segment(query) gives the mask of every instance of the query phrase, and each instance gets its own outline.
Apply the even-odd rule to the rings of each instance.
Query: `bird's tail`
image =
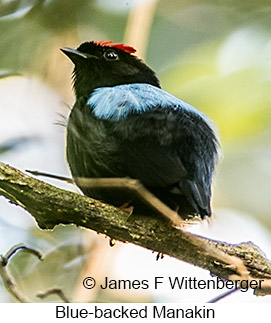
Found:
[[[204,190],[201,185],[191,180],[187,179],[182,181],[181,181],[179,185],[182,192],[186,197],[188,201],[197,214],[201,216],[201,218],[204,218],[211,215],[210,198],[210,189]]]

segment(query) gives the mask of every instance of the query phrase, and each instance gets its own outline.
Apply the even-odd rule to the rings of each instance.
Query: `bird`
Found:
[[[135,55],[136,50],[134,47],[111,41],[86,41],[76,48],[64,47],[60,50],[74,63],[73,84],[76,100],[68,118],[66,144],[66,158],[73,178],[128,178],[138,180],[144,187],[183,219],[204,219],[212,215],[211,203],[212,182],[219,157],[220,145],[216,129],[210,118],[194,107],[162,89],[159,80],[154,71]],[[98,187],[87,187],[78,185],[84,194],[119,207],[128,203],[134,207],[134,212],[150,215],[150,208],[136,198],[134,193],[124,188]]]

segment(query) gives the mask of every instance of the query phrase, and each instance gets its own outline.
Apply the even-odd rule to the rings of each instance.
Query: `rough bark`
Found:
[[[130,215],[126,212],[112,206],[76,193],[60,189],[24,174],[16,169],[0,162],[0,194],[7,198],[11,202],[27,210],[35,219],[40,229],[53,229],[55,225],[72,223],[106,235],[116,240],[132,243],[146,248],[187,262],[208,270],[214,275],[224,279],[265,279],[264,288],[255,290],[256,294],[261,295],[270,294],[271,265],[259,248],[250,242],[235,245],[212,240],[202,237],[193,235],[179,228],[174,227],[167,218],[146,216],[135,214]]]

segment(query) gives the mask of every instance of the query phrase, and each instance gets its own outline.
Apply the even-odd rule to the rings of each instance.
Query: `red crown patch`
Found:
[[[129,53],[129,54],[137,52],[135,51],[137,50],[133,47],[125,45],[121,43],[114,44],[114,42],[112,41],[94,41],[94,44],[102,46],[108,46],[106,47],[116,48],[124,51],[125,52]]]

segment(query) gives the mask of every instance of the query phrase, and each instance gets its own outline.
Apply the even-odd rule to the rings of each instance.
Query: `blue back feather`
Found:
[[[94,115],[100,119],[109,119],[117,121],[126,117],[132,113],[142,113],[156,107],[168,108],[169,107],[183,111],[185,113],[191,113],[200,117],[212,128],[214,128],[209,118],[201,112],[191,105],[181,100],[161,89],[152,85],[143,83],[133,83],[131,84],[127,84],[110,87],[103,87],[95,89],[89,98],[86,104],[92,107]]]

